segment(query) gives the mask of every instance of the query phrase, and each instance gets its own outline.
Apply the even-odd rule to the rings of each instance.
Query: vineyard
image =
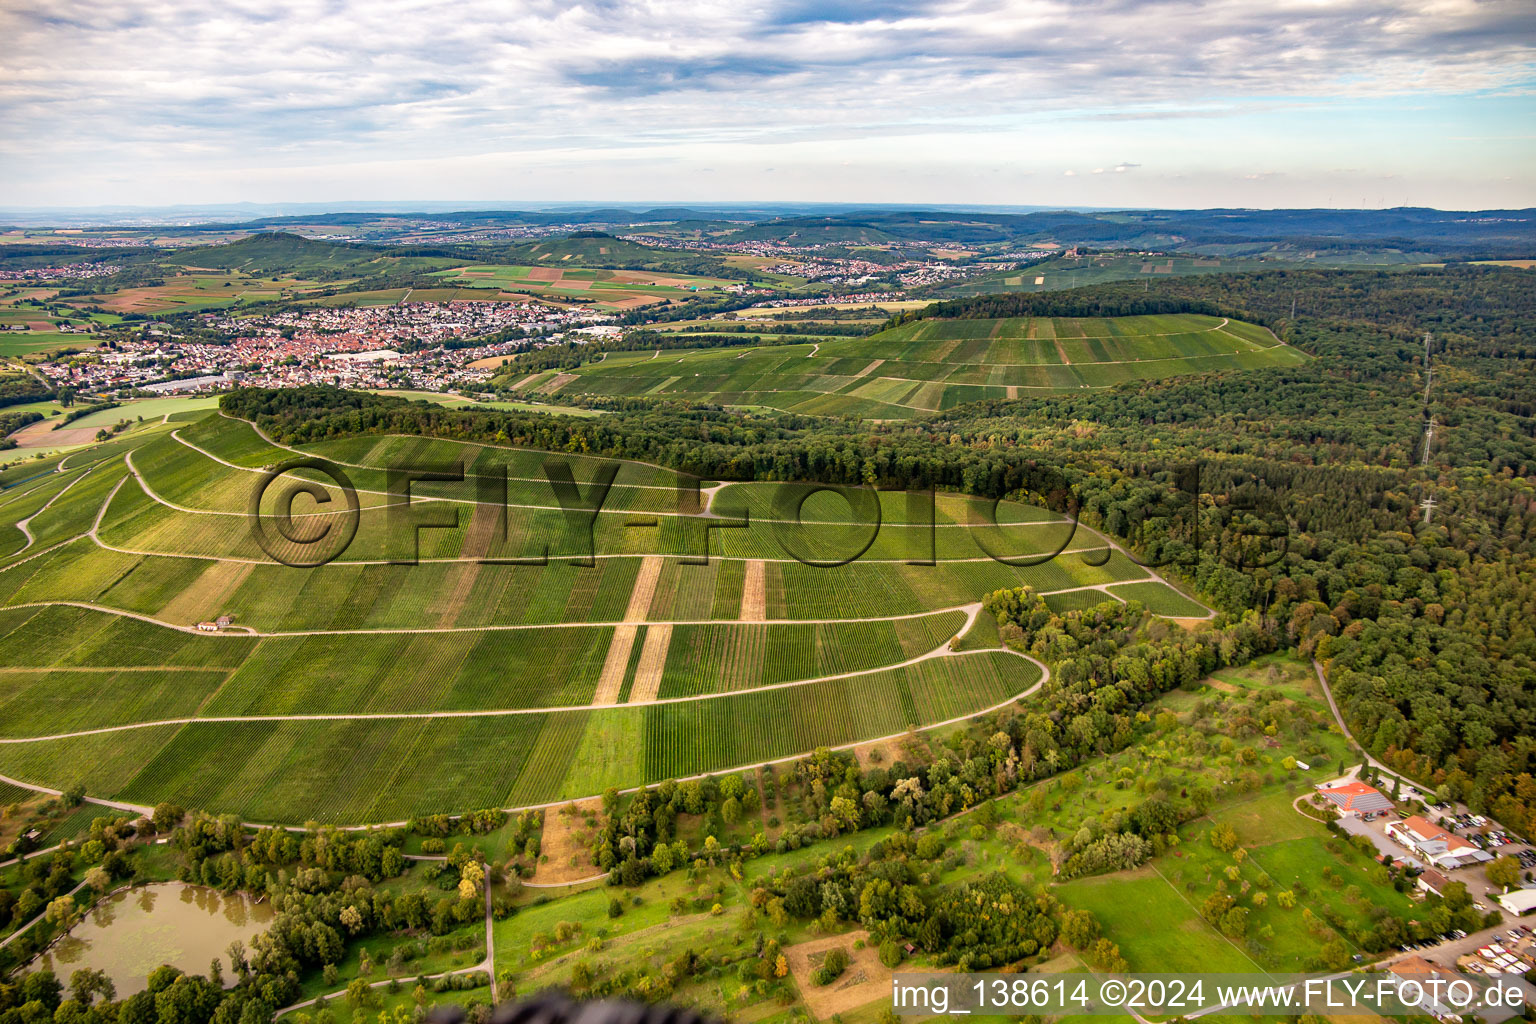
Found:
[[[300,450],[273,445],[249,424],[212,411],[145,425],[109,443],[5,472],[0,485],[0,772],[16,781],[146,805],[166,800],[261,821],[375,822],[483,806],[525,806],[790,757],[821,746],[846,746],[976,714],[1021,697],[1046,678],[1042,665],[1006,649],[978,603],[990,590],[1027,585],[1071,607],[1133,598],[1170,617],[1207,614],[1093,531],[1040,507],[951,496],[828,490],[784,495],[775,484],[695,482],[656,466],[416,437],[348,436]],[[283,476],[331,500],[294,503],[288,555],[346,513],[341,478],[357,489],[356,537],[320,567],[281,565],[255,536],[248,510],[266,469],[301,456],[321,456],[328,466]],[[390,470],[403,465],[462,465],[464,479],[399,485]],[[567,471],[581,505],[552,481]],[[258,506],[269,519],[280,499],[264,493]]]
[[[557,389],[562,394],[604,396],[656,395],[701,398],[730,405],[759,406],[812,414],[841,414],[880,418],[902,418],[977,401],[1016,398],[1026,394],[1113,386],[1121,383],[1199,373],[1296,365],[1306,358],[1262,327],[1210,316],[1179,314],[1109,318],[922,319],[864,338],[830,339],[812,343],[688,351],[610,353],[604,360],[572,371],[576,376]]]

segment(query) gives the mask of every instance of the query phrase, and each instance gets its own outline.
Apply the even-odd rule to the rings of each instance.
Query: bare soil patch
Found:
[[[527,279],[533,281],[558,282],[562,280],[563,270],[551,267],[535,267],[530,269],[527,275]]]
[[[498,521],[498,512],[490,505],[477,503],[472,514],[471,521],[466,530],[462,551],[463,557],[483,558],[489,554],[497,531]]]
[[[616,625],[592,701],[593,705],[608,705],[617,704],[639,626],[629,624]]]
[[[867,769],[874,766],[888,766],[900,757],[896,741],[884,741],[856,746],[852,751],[861,768]]]
[[[547,381],[535,390],[540,394],[551,394],[559,390],[567,384],[577,379],[577,374],[561,373]]]
[[[651,296],[636,295],[621,299],[604,298],[605,304],[618,309],[630,309],[653,304],[659,301]]]
[[[753,560],[746,563],[741,606],[739,619],[743,621],[766,621],[766,606],[765,562],[761,560]]]
[[[86,427],[64,427],[55,431],[52,426],[59,421],[46,419],[30,425],[10,435],[16,441],[18,448],[60,447],[90,443],[94,441],[98,428]]]
[[[615,283],[675,287],[689,287],[689,282],[681,278],[641,271],[623,270],[617,270],[612,272],[611,280]]]
[[[892,971],[879,963],[877,947],[869,943],[869,934],[863,930],[827,937],[783,948],[791,973],[807,1006],[816,1018],[825,1020],[836,1014],[846,1012],[876,1000],[889,999]],[[848,953],[851,962],[841,976],[827,986],[818,986],[811,981],[811,974],[821,963],[827,952],[840,946]],[[863,948],[855,949],[853,944],[862,939],[866,943]]]
[[[645,622],[654,594],[663,564],[661,556],[645,556],[643,560],[635,581],[625,616],[624,622]]]
[[[599,869],[591,863],[589,851],[594,832],[586,824],[586,816],[591,815],[600,818],[601,800],[592,800],[569,803],[545,811],[540,849],[541,856],[531,880],[539,884],[557,884],[581,880],[599,873]]]
[[[636,671],[628,702],[632,704],[652,702],[656,700],[671,641],[673,629],[672,624],[653,624],[648,627]]]
[[[479,574],[481,565],[478,561],[458,564],[453,570],[456,574],[452,589],[440,611],[438,625],[443,628],[455,625],[458,617],[464,608]],[[485,506],[476,505],[475,519],[481,519],[480,509]],[[473,520],[469,531],[472,535],[475,528]],[[466,536],[466,548],[470,542],[470,537]]]

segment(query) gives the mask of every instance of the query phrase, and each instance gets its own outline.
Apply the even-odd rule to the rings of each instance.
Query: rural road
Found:
[[[1369,751],[1353,737],[1338,707],[1320,662],[1314,657],[1312,664],[1326,701],[1344,737],[1355,746],[1368,764],[1380,770],[1396,775],[1395,771],[1370,755]]]

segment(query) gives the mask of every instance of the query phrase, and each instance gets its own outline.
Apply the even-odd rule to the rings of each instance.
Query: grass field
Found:
[[[706,399],[734,406],[750,406],[817,414],[897,418],[942,411],[970,401],[1007,399],[1213,371],[1247,370],[1298,364],[1306,358],[1259,326],[1195,314],[1100,319],[1018,318],[995,320],[919,320],[865,338],[791,339],[759,347],[619,353],[574,371],[575,377],[556,389],[561,394],[611,396],[658,395]]]
[[[263,468],[304,453],[271,445],[245,423],[204,410],[208,399],[166,398],[99,413],[136,422],[116,439],[0,472],[0,772],[21,780],[149,805],[165,800],[267,821],[380,822],[433,812],[538,804],[849,745],[975,714],[1019,697],[1042,678],[1039,665],[1001,647],[996,628],[970,628],[988,591],[1027,584],[1047,594],[1108,600],[1110,584],[1161,588],[1163,615],[1187,611],[1174,591],[1119,553],[1098,566],[1103,537],[1033,506],[1003,502],[995,525],[977,533],[978,502],[940,494],[928,509],[898,493],[879,494],[880,529],[867,544],[853,510],[866,498],[823,491],[803,501],[795,524],[768,484],[730,484],[711,497],[715,523],[745,514],[750,527],[707,530],[689,483],[662,467],[623,462],[601,510],[573,528],[544,472],[550,453],[422,438],[368,435],[331,440],[308,449],[336,462],[360,491],[357,536],[334,562],[314,569],[280,565],[254,540],[247,509]],[[465,482],[421,485],[403,512],[385,468],[415,461],[463,464]],[[294,505],[295,527],[319,528],[335,511],[304,498]],[[581,487],[588,489],[603,460],[560,455]],[[481,503],[481,481],[506,474],[507,506]],[[836,559],[852,545],[858,558],[833,568],[802,563],[807,552]],[[223,614],[234,624],[211,634],[194,627]],[[504,564],[548,547],[548,563]],[[910,564],[929,536],[933,565]],[[1001,551],[1028,564],[1005,564],[988,553]]]

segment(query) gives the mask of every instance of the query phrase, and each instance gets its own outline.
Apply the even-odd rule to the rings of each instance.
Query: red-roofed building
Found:
[[[1394,810],[1394,804],[1389,798],[1376,789],[1364,783],[1354,780],[1333,784],[1325,784],[1318,787],[1318,792],[1336,804],[1342,814],[1371,814]]]
[[[1429,1014],[1442,1022],[1459,1022],[1464,1019],[1448,1002],[1444,994],[1450,982],[1466,981],[1462,975],[1417,955],[1411,955],[1391,964],[1387,969],[1395,978],[1399,986],[1399,996],[1406,1004]],[[1412,985],[1407,990],[1404,985]]]
[[[1400,821],[1388,823],[1384,829],[1393,839],[1424,857],[1437,867],[1444,869],[1456,868],[1492,860],[1492,855],[1454,834],[1442,829],[1420,816],[1411,816]]]

